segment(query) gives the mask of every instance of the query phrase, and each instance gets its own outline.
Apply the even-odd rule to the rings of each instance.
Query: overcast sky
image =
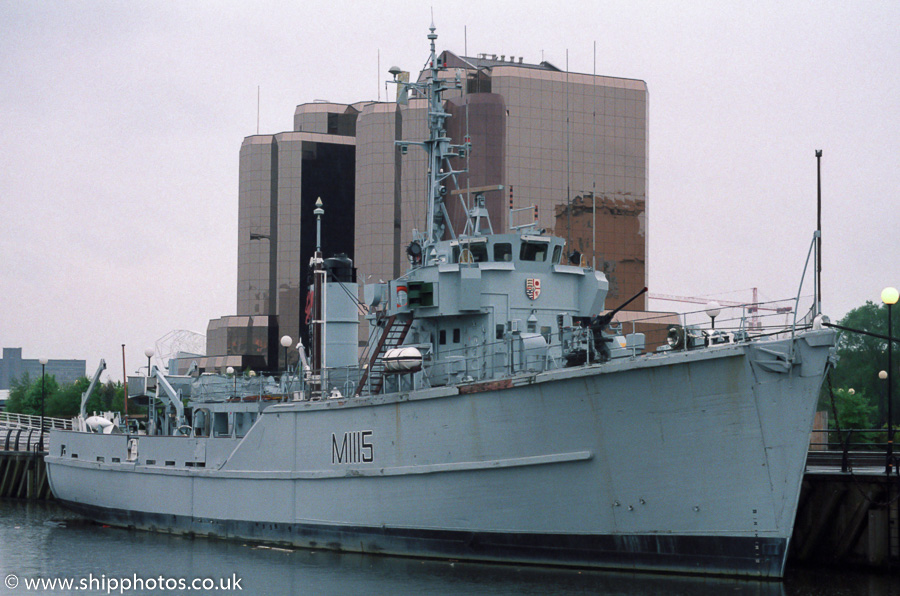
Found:
[[[125,343],[129,374],[144,362],[143,349],[176,328],[204,333],[208,319],[235,313],[236,303],[238,160],[241,141],[257,130],[257,86],[261,89],[259,132],[290,131],[295,105],[320,99],[346,103],[385,97],[384,82],[391,64],[415,72],[425,61],[431,8],[424,2],[265,2],[0,2],[0,346],[24,348],[24,358],[86,358],[89,375],[104,357],[114,380],[122,377],[121,344]],[[813,2],[480,2],[434,4],[439,49],[523,56],[526,62],[549,61],[576,72],[593,73],[596,41],[596,74],[645,80],[649,89],[649,282],[650,292],[749,301],[754,285],[767,300],[795,296],[816,221],[816,149],[822,149],[824,308],[835,320],[868,300],[877,300],[884,285],[900,286],[900,196],[900,2]],[[651,302],[651,308],[673,308],[673,303]]]

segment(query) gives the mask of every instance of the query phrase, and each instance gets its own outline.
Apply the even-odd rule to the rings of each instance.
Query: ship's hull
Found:
[[[233,520],[204,520],[201,524],[191,517],[110,509],[63,501],[63,505],[78,513],[105,524],[147,530],[240,539],[308,548],[420,557],[575,567],[593,567],[663,572],[780,577],[780,560],[788,541],[783,538],[760,538],[721,536],[621,534],[540,534],[322,525],[318,524],[273,524]]]
[[[128,436],[52,432],[48,468],[53,493],[66,505],[104,523],[140,528],[255,540],[350,551],[509,562],[781,577],[793,524],[817,396],[834,336],[829,330],[787,340],[727,346],[556,371],[510,380],[358,399],[284,403],[270,407],[244,439],[139,437],[137,461],[128,463]]]

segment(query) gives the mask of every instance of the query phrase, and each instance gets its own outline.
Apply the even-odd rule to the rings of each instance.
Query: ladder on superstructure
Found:
[[[386,321],[383,331],[374,349],[369,356],[367,364],[364,366],[360,380],[354,395],[360,396],[371,376],[370,387],[371,394],[376,394],[380,392],[383,386],[385,365],[383,359],[384,354],[390,349],[400,346],[405,339],[414,318],[410,317],[405,321],[397,321],[396,315],[391,315]]]

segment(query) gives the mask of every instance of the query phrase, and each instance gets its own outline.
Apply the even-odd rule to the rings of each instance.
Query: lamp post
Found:
[[[43,453],[44,447],[44,424],[45,402],[45,386],[44,382],[45,376],[45,367],[48,362],[48,358],[41,358],[39,361],[42,367],[41,382],[41,410],[40,433],[40,449]]]
[[[148,371],[147,373],[148,377],[151,376],[151,359],[155,353],[155,349],[148,347],[144,349],[144,353],[148,360]]]
[[[249,389],[252,390],[252,381],[256,376],[256,372],[252,370],[250,370],[247,376],[249,377],[250,381],[248,385]],[[243,403],[243,395],[242,393],[241,400]],[[245,389],[244,392],[249,393],[249,391]],[[261,396],[261,389],[260,391],[260,398]]]
[[[127,434],[128,431],[128,394],[127,379],[128,381],[125,362],[125,344],[122,344],[123,378],[123,395],[124,417],[124,425]]]
[[[887,449],[886,472],[889,477],[892,471],[893,449],[892,414],[892,347],[893,343],[892,332],[892,307],[900,298],[900,293],[895,287],[886,287],[881,293],[882,302],[888,306],[888,325],[887,329],[888,343],[888,365],[886,370],[887,390],[887,418],[888,440]]]
[[[714,331],[715,327],[715,319],[721,312],[721,306],[717,301],[712,301],[707,303],[705,311],[707,315],[711,318],[711,326]]]
[[[228,366],[225,371],[227,375],[232,377],[233,383],[233,391],[232,398],[236,396],[236,378],[234,375],[235,370],[232,366]]]
[[[289,335],[285,335],[281,337],[280,342],[284,349],[284,370],[289,372],[289,369],[287,355],[288,348],[294,343],[292,339]]]
[[[150,406],[148,409],[148,415],[147,426],[148,434],[156,434],[155,413],[155,394],[151,400]],[[148,360],[147,375],[147,382],[145,385],[145,391],[151,376],[151,359],[155,352],[153,348],[149,347],[145,347],[144,353]],[[151,430],[151,419],[152,421],[152,433]]]

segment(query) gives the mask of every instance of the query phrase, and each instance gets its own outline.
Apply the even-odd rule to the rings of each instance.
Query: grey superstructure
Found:
[[[818,392],[834,345],[834,332],[809,323],[762,336],[745,326],[727,332],[673,325],[666,348],[648,353],[644,333],[623,333],[604,309],[607,285],[604,273],[568,261],[563,241],[531,226],[494,235],[483,202],[494,187],[454,191],[455,167],[472,147],[452,144],[446,136],[441,92],[460,84],[437,63],[432,27],[430,76],[420,83],[399,82],[401,100],[410,93],[429,99],[430,138],[417,144],[429,154],[428,225],[407,248],[411,269],[400,279],[364,287],[364,306],[372,331],[370,346],[356,363],[357,290],[351,263],[314,256],[311,358],[301,372],[274,377],[166,376],[160,372],[129,385],[132,394],[158,395],[166,413],[146,434],[52,431],[47,465],[55,497],[71,508],[106,524],[351,551],[478,560],[780,577],[784,570]],[[462,199],[469,219],[464,230],[453,229],[444,203]]]

